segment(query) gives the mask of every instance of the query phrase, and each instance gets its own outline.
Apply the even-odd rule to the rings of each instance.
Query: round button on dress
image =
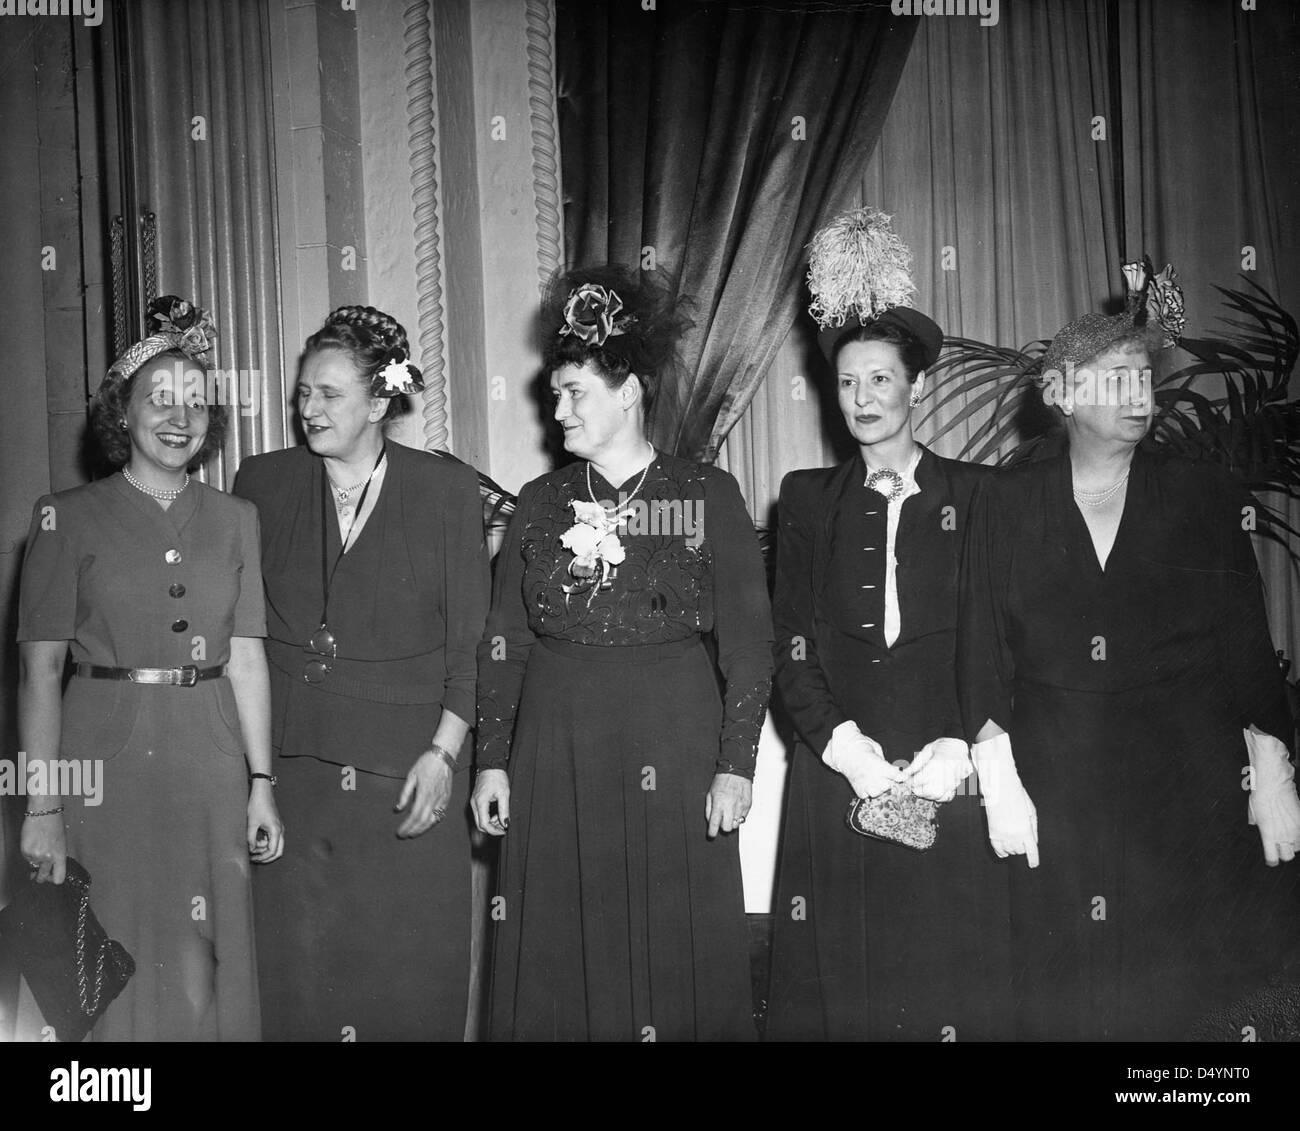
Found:
[[[184,619],[177,619],[171,626],[171,630],[177,633],[184,632],[188,627],[188,621]]]
[[[168,593],[173,598],[180,598],[184,596],[186,592],[186,588],[183,584],[175,583],[169,586]]]
[[[165,554],[165,561],[169,564],[180,564],[183,559],[181,552],[175,549],[169,549]]]

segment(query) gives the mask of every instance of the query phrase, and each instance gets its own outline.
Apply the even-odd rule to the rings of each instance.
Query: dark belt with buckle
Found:
[[[226,674],[226,666],[222,665],[201,669],[191,665],[178,668],[124,668],[94,665],[87,663],[76,663],[75,674],[84,678],[124,680],[142,684],[167,685],[190,687],[201,681],[220,678]]]

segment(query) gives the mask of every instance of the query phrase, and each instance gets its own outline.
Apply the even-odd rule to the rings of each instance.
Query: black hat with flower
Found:
[[[1052,339],[1041,360],[1040,379],[1078,367],[1100,354],[1113,344],[1127,338],[1148,327],[1153,338],[1158,337],[1161,348],[1168,348],[1177,344],[1185,325],[1183,293],[1172,265],[1168,265],[1157,275],[1149,257],[1145,255],[1142,260],[1123,265],[1127,295],[1124,311],[1108,316],[1089,311],[1066,324]]]
[[[610,379],[619,382],[636,373],[647,393],[647,407],[653,403],[659,387],[674,376],[679,363],[678,346],[683,334],[691,325],[689,300],[677,298],[671,279],[663,269],[642,270],[614,263],[558,271],[550,282],[540,316],[545,369],[552,371],[566,364],[596,363]]]

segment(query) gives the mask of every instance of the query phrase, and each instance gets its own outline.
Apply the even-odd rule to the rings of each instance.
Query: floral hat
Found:
[[[174,295],[165,295],[150,301],[147,316],[149,334],[128,348],[109,368],[105,381],[126,381],[153,357],[175,349],[207,368],[212,364],[209,355],[217,335],[212,318],[206,310]]]
[[[1095,313],[1086,313],[1067,324],[1055,335],[1042,359],[1041,370],[1042,374],[1066,372],[1067,366],[1078,367],[1133,331],[1153,323],[1162,331],[1162,345],[1167,348],[1177,344],[1185,324],[1183,294],[1171,264],[1156,275],[1149,257],[1123,266],[1127,293],[1126,308],[1119,314],[1108,316]]]

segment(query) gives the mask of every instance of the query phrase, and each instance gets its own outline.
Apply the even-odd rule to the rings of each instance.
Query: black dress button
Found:
[[[184,596],[186,592],[185,585],[178,583],[174,583],[168,588],[169,595],[173,598],[180,598]]]
[[[178,619],[171,626],[172,631],[177,633],[184,632],[189,627],[188,622],[184,619]]]

